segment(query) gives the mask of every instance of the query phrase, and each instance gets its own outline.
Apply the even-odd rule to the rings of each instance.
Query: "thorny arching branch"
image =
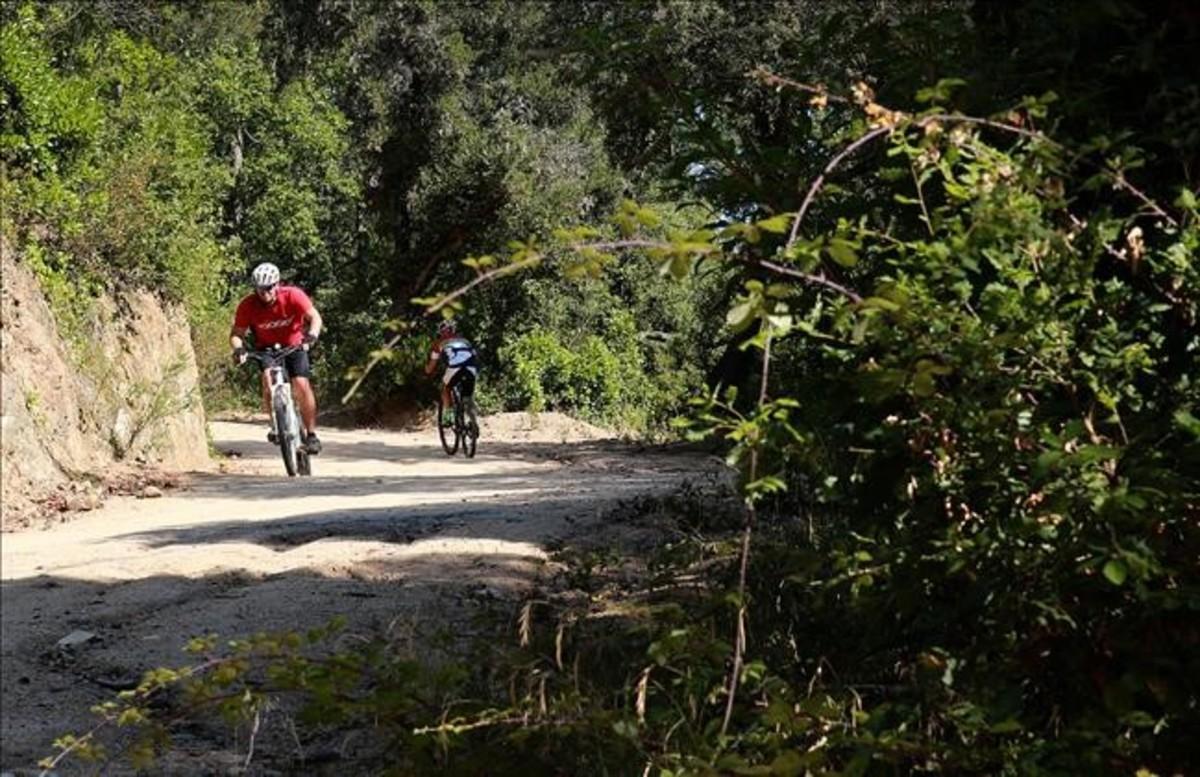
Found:
[[[817,195],[824,186],[829,175],[847,158],[863,147],[885,135],[890,134],[903,124],[885,123],[874,128],[847,145],[832,158],[810,185],[799,209],[793,221],[787,245],[790,248],[798,238],[800,225]],[[1041,133],[991,120],[954,114],[932,114],[912,122],[912,126],[924,128],[938,123],[966,123],[986,126],[1044,141],[1056,147],[1062,147]],[[895,116],[900,114],[889,112],[889,114]]]
[[[779,75],[772,72],[763,66],[760,66],[751,71],[750,75],[768,86],[786,87],[813,94],[812,103],[819,107],[829,102],[847,103],[851,102],[848,98],[832,93],[822,84],[815,85],[802,83]]]
[[[850,98],[832,93],[823,85],[810,85],[780,76],[761,66],[751,72],[751,76],[770,86],[786,87],[813,94],[814,105],[821,107],[830,102],[860,105],[875,127],[850,143],[833,157],[809,187],[793,222],[787,246],[791,247],[798,237],[801,223],[816,196],[824,186],[827,178],[844,160],[861,148],[895,129],[911,126],[925,128],[941,123],[973,124],[1036,140],[1058,150],[1065,150],[1064,146],[1038,130],[991,119],[952,113],[927,114],[912,120],[907,114],[889,110],[875,103],[869,89],[861,84],[856,89],[854,98]],[[1128,193],[1143,204],[1149,212],[1175,227],[1179,227],[1179,221],[1145,193],[1128,181],[1123,172],[1085,161],[1089,165],[1109,178],[1114,188]]]
[[[542,263],[545,259],[544,255],[536,254],[525,259],[498,267],[478,275],[469,282],[442,296],[425,308],[423,316],[432,316],[479,286],[499,278]],[[776,274],[798,280],[810,285],[827,288],[856,302],[862,302],[862,297],[858,293],[829,279],[822,274],[808,273],[765,260],[754,260],[749,263]],[[627,249],[658,249],[669,251],[676,247],[670,242],[642,239],[572,243],[565,247],[574,252],[581,252],[585,250],[608,251]],[[401,331],[388,340],[371,358],[341,400],[344,405],[355,395],[367,376],[387,355],[406,334]]]
[[[341,400],[343,404],[347,403],[357,392],[369,373],[378,365],[403,337],[405,333],[401,332],[396,334],[391,338],[374,354],[355,381],[343,396]]]
[[[808,273],[767,260],[759,259],[752,259],[748,263],[777,274],[802,281],[810,285],[823,287],[832,290],[856,303],[862,302],[863,297],[856,292],[828,278],[823,274],[816,274]]]
[[[535,266],[543,261],[542,255],[535,254],[522,260],[508,264],[480,274],[469,282],[439,298],[425,309],[423,316],[431,316],[465,295],[477,287],[501,277]],[[381,348],[377,350],[351,386],[342,397],[341,401],[344,405],[355,395],[367,376],[387,355],[406,334],[402,331],[390,338]]]
[[[39,777],[48,777],[59,763],[70,754],[90,742],[104,728],[110,725],[111,721],[103,720],[86,733],[67,746],[63,748],[59,754],[52,759],[41,762],[42,769],[39,773]]]
[[[824,186],[827,176],[847,158],[860,148],[868,144],[877,138],[892,131],[893,127],[889,126],[884,126],[875,128],[848,145],[832,158],[810,186],[793,221],[786,248],[792,247],[798,237],[800,224],[820,189]]]
[[[423,316],[432,316],[481,285],[488,283],[496,279],[540,264],[545,258],[540,254],[534,253],[526,258],[496,268],[478,275],[469,282],[442,296],[424,309]],[[379,349],[373,355],[351,386],[342,397],[341,401],[344,405],[355,395],[367,376],[387,355],[406,334],[402,331],[393,336]],[[670,244],[644,240],[602,242],[591,244],[572,244],[570,248],[577,251],[583,248],[592,248],[596,250],[614,250],[622,248],[640,248],[669,247]]]
[[[751,541],[756,519],[756,507],[753,499],[747,499],[739,562],[738,593],[738,606],[734,642],[734,653],[727,685],[728,690],[721,730],[722,738],[726,735],[730,722],[743,664],[746,645],[746,588]],[[760,387],[757,405],[760,410],[767,400],[772,340],[769,322],[764,324],[768,329],[763,348],[763,358],[760,379]],[[757,479],[759,448],[757,444],[751,449],[747,483],[753,483]]]
[[[1111,173],[1114,188],[1128,192],[1143,203],[1153,214],[1163,219],[1173,226],[1180,227],[1179,221],[1168,213],[1157,203],[1147,195],[1129,182],[1121,171]]]

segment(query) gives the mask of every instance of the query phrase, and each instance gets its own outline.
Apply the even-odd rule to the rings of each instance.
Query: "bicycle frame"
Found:
[[[310,456],[304,447],[301,422],[293,394],[290,378],[283,360],[300,346],[291,347],[251,353],[247,355],[263,365],[268,384],[271,406],[269,414],[273,433],[282,456],[288,476],[311,474]]]
[[[288,411],[288,417],[294,417],[294,402],[290,380],[285,369],[281,363],[276,363],[266,369],[272,404],[273,409],[281,405]],[[274,411],[271,415],[272,430],[278,435],[292,430],[278,429]]]

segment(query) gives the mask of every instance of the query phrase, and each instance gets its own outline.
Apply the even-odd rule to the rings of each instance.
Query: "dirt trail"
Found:
[[[85,724],[89,707],[152,666],[182,664],[181,646],[190,636],[213,632],[226,636],[317,625],[340,613],[356,626],[402,630],[433,619],[461,631],[468,619],[454,617],[478,597],[518,601],[545,570],[548,546],[588,534],[625,499],[673,490],[686,480],[710,482],[721,476],[713,461],[697,455],[640,450],[597,438],[599,430],[547,416],[536,429],[523,414],[486,418],[477,458],[446,457],[431,431],[400,433],[371,430],[326,430],[313,478],[285,478],[276,449],[266,442],[264,423],[215,422],[211,426],[217,449],[238,454],[222,463],[221,472],[192,473],[185,489],[158,499],[119,498],[68,523],[0,536],[0,693],[0,769],[28,768],[47,752],[54,736]],[[76,629],[96,636],[71,652],[58,649],[55,642]]]

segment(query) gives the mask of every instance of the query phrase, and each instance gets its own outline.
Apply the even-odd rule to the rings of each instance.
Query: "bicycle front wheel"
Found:
[[[296,454],[297,468],[297,473],[301,476],[311,476],[311,459],[307,448],[299,443],[301,431],[303,427],[297,411],[295,414],[295,428],[297,432],[297,450]]]
[[[453,456],[458,448],[459,440],[454,428],[446,425],[445,420],[445,408],[439,398],[437,416],[437,423],[439,438],[442,446],[447,455]]]
[[[299,468],[298,457],[298,437],[299,433],[295,419],[295,415],[289,403],[281,397],[277,397],[273,407],[275,417],[278,440],[286,473],[290,477],[296,476]]]

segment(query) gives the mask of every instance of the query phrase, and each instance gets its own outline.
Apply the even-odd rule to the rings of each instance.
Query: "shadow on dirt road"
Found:
[[[477,459],[446,457],[432,432],[400,433],[369,430],[325,430],[315,477],[287,479],[261,424],[221,422],[212,424],[216,448],[237,454],[221,462],[222,472],[192,473],[184,490],[160,499],[119,498],[66,524],[3,535],[0,571],[0,663],[2,769],[28,768],[48,752],[55,736],[86,724],[89,707],[153,666],[185,664],[181,648],[189,637],[214,632],[223,636],[319,626],[337,614],[347,617],[351,630],[388,631],[403,638],[449,629],[461,636],[471,629],[471,613],[482,601],[514,611],[548,568],[547,548],[591,535],[628,500],[672,492],[687,482],[703,489],[725,479],[720,463],[701,454],[628,447],[612,441],[484,438]],[[59,650],[54,643],[76,629],[95,635],[74,651]]]

